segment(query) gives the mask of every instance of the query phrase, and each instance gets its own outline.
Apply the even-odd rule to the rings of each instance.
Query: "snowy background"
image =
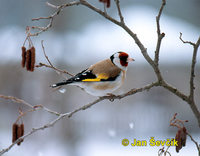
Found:
[[[42,156],[65,156],[69,155],[76,156],[98,156],[103,155],[107,156],[111,155],[122,156],[136,155],[145,156],[155,156],[161,147],[133,147],[129,146],[125,147],[121,145],[122,139],[127,138],[131,140],[135,139],[148,140],[153,136],[159,140],[163,140],[174,137],[177,129],[169,126],[169,120],[176,111],[179,118],[189,120],[186,126],[196,140],[200,142],[200,136],[197,121],[186,103],[162,88],[156,88],[146,92],[137,94],[114,102],[104,101],[85,111],[79,112],[70,119],[64,119],[51,128],[34,134],[26,139],[20,146],[16,146],[4,155],[9,156],[17,155]],[[155,80],[155,76],[133,40],[125,31],[94,13],[83,7],[73,7],[65,9],[55,21],[53,28],[37,37],[33,38],[33,42],[36,48],[36,63],[42,62],[46,63],[41,46],[41,40],[44,40],[44,44],[47,54],[54,65],[62,69],[66,69],[72,73],[76,73],[86,68],[90,65],[100,60],[107,58],[117,51],[124,51],[130,54],[136,61],[129,66],[127,80],[124,85],[116,94],[122,93],[134,88],[141,87]],[[0,0],[0,94],[15,96],[23,99],[34,105],[38,104],[42,104],[51,109],[62,113],[71,111],[96,99],[76,87],[66,86],[66,93],[56,92],[52,91],[49,85],[64,79],[51,70],[43,68],[36,69],[33,73],[28,72],[21,68],[20,64],[21,56],[21,47],[25,38],[25,26],[30,25],[45,24],[45,22],[32,22],[31,18],[42,16],[48,16],[53,10],[45,5],[45,0],[30,1],[20,0],[16,1],[8,0]],[[179,0],[175,2],[168,0],[161,19],[161,30],[166,34],[161,46],[160,60],[161,70],[166,80],[187,94],[189,90],[189,73],[192,54],[192,47],[181,42],[179,38],[179,33],[183,32],[183,39],[195,42],[200,34],[200,2],[196,0],[187,1]],[[141,1],[131,0],[123,1],[121,0],[122,10],[126,23],[138,36],[147,49],[150,56],[154,55],[157,40],[155,19],[161,2],[158,0]],[[0,99],[0,149],[5,148],[11,144],[11,128],[18,115],[18,108],[26,109],[28,107]],[[38,127],[54,119],[56,117],[42,111],[31,113],[24,117],[25,128],[25,132],[29,131],[34,127]],[[173,146],[169,150],[172,155],[191,156],[197,155],[197,151],[195,146],[188,138],[186,147],[177,154]],[[199,109],[200,85],[200,65],[198,60],[196,71],[196,96],[197,102]],[[111,0],[111,7],[108,11],[113,17],[118,18],[114,2]],[[102,9],[102,5],[97,2],[92,3]],[[66,1],[50,1],[54,4],[65,2]]]

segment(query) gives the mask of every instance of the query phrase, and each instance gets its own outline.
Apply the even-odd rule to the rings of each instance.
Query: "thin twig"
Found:
[[[122,14],[120,5],[120,1],[119,0],[115,0],[116,6],[117,6],[118,14],[120,18],[121,23],[124,25],[125,24],[123,15]]]
[[[188,102],[194,114],[198,120],[198,123],[200,127],[200,113],[196,104],[195,105],[194,96],[194,92],[195,88],[194,83],[195,71],[195,67],[196,63],[197,53],[200,43],[200,38],[199,36],[198,40],[194,46],[193,54],[192,59],[191,69],[190,80],[190,89],[189,102]]]
[[[158,66],[159,60],[159,55],[161,43],[162,40],[165,35],[163,32],[161,35],[160,26],[160,18],[163,11],[164,7],[166,4],[166,0],[162,0],[162,4],[159,11],[157,18],[156,16],[157,31],[157,36],[158,36],[156,48],[154,61],[157,66]]]
[[[184,41],[182,38],[182,33],[180,31],[180,36],[179,37],[182,42],[186,44],[191,44],[189,45],[195,46],[195,43],[194,43],[190,41]]]
[[[50,65],[51,66],[42,63],[38,63],[40,64],[35,66],[38,67],[42,67],[43,66],[54,69],[54,70],[60,72],[58,73],[63,73],[67,74],[71,76],[75,76],[69,72],[65,70],[61,70],[57,68],[54,66],[53,65],[46,54],[45,49],[43,44],[43,40],[42,39],[41,43],[44,55]]]
[[[196,61],[198,48],[200,44],[200,36],[196,44],[194,44],[194,47],[192,59],[191,69],[190,80],[190,100],[194,101],[194,91],[195,89],[194,84],[195,70]]]
[[[75,76],[74,75],[65,70],[62,70],[57,68],[53,66],[53,67],[50,65],[45,64],[43,63],[39,63],[39,65],[34,66],[38,68],[41,67],[45,67],[50,68],[55,70],[59,73],[62,73],[67,74],[71,76]]]
[[[43,40],[42,39],[41,43],[44,55],[45,55],[45,57],[50,65],[51,66],[53,67],[53,65],[46,54],[45,49],[43,44]]]
[[[192,136],[192,135],[187,132],[187,134],[190,138],[192,142],[194,142],[198,151],[198,155],[200,156],[200,146],[197,141],[194,140]]]
[[[167,154],[170,156],[171,156],[170,152],[168,151],[171,146],[168,146],[166,150],[164,150],[164,147],[160,149],[159,148],[158,155],[158,156],[162,156],[164,153],[164,156],[167,156]]]
[[[58,116],[59,114],[60,116],[60,113],[53,111],[41,105],[36,105],[34,106],[23,100],[16,97],[11,96],[7,96],[3,95],[0,94],[0,98],[13,101],[13,102],[17,103],[22,104],[31,108],[34,110],[38,109],[39,108],[40,108],[50,113]]]
[[[76,5],[78,5],[81,3],[78,1],[73,1],[75,2],[70,2],[63,5],[57,6],[54,5],[48,2],[46,4],[51,7],[54,8],[58,9],[51,15],[47,17],[45,17],[33,18],[32,21],[37,21],[42,19],[46,19],[50,21],[49,22],[48,25],[44,27],[33,26],[30,28],[34,29],[38,29],[39,31],[35,33],[29,35],[32,36],[37,36],[43,32],[47,31],[48,29],[52,27],[54,18],[58,15],[59,15],[63,8]]]
[[[177,114],[176,112],[172,118],[171,118],[170,122],[170,126],[177,127],[178,129],[182,129],[180,128],[185,127],[184,123],[188,122],[188,120],[181,120],[176,118]]]

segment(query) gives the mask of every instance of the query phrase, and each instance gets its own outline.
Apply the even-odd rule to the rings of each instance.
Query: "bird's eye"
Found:
[[[120,60],[126,62],[128,57],[129,56],[120,56],[120,58],[119,56]]]

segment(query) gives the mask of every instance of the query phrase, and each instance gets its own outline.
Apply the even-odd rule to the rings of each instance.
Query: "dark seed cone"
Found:
[[[26,68],[29,72],[31,69],[31,50],[29,48],[26,52]]]
[[[26,49],[23,45],[22,50],[22,59],[21,64],[23,68],[25,67],[26,59]]]
[[[23,122],[20,126],[21,130],[21,136],[20,137],[24,135],[24,125]],[[23,142],[23,139],[20,141]]]
[[[107,8],[111,7],[110,6],[110,0],[107,0]]]
[[[17,134],[17,139],[23,136],[24,134],[24,124],[23,123],[20,125],[18,125]],[[23,142],[23,139],[22,139],[16,144],[19,145]]]
[[[15,122],[12,127],[12,143],[16,141],[17,140],[17,136],[18,126]]]
[[[35,48],[33,47],[31,47],[30,51],[31,49],[31,63],[30,67],[31,65],[30,71],[34,72],[32,71],[34,71],[35,63]]]
[[[187,133],[186,128],[184,126],[182,129],[181,136],[182,142],[182,146],[185,146],[186,145]]]
[[[176,142],[177,140],[178,146],[176,146],[176,150],[177,154],[182,147],[181,134],[181,129],[179,129],[176,134],[175,138]]]
[[[110,0],[99,0],[100,2],[105,3],[107,8],[111,7],[110,6]]]
[[[178,146],[176,146],[176,152],[180,152],[179,151],[182,147],[186,145],[187,133],[187,131],[185,127],[181,128],[177,131],[176,136],[175,138],[178,144]]]
[[[22,132],[21,125],[18,125],[17,135],[17,139],[21,137]],[[16,144],[18,145],[22,144],[21,143],[21,141]]]

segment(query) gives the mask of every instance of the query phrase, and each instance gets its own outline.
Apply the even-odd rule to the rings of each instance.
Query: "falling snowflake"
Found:
[[[60,89],[59,92],[63,94],[64,93],[66,92],[66,89]]]
[[[132,122],[130,123],[129,124],[130,129],[133,129],[134,125]]]

